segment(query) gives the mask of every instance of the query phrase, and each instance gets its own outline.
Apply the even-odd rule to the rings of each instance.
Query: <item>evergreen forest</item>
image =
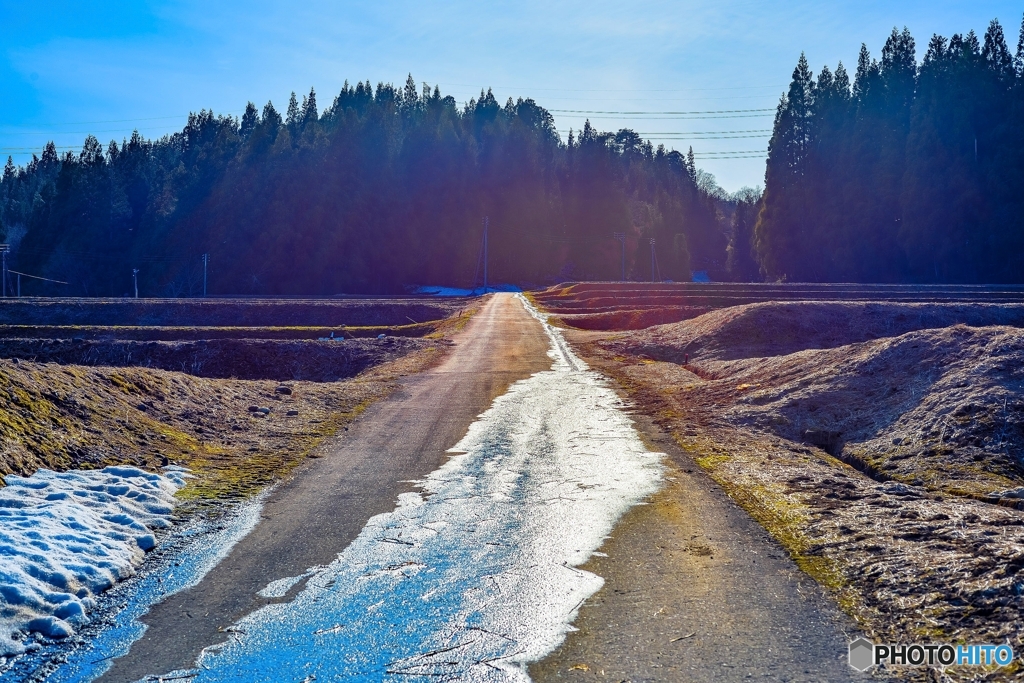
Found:
[[[1024,47],[1024,24],[1013,52],[999,23],[993,19],[981,40],[973,33],[931,37],[920,61],[910,31],[893,29],[876,60],[863,44],[852,76],[842,63],[814,74],[802,54],[779,104],[769,145],[764,188],[728,195],[686,154],[653,145],[629,129],[601,133],[589,124],[561,139],[550,113],[530,98],[500,104],[489,89],[463,105],[409,77],[405,85],[348,83],[323,111],[312,89],[300,102],[293,93],[283,115],[269,102],[260,110],[250,102],[240,118],[203,111],[190,115],[183,131],[151,141],[139,135],[105,145],[89,135],[80,152],[59,154],[51,142],[23,168],[8,159],[0,184],[0,237],[10,245],[9,266],[15,270],[68,283],[24,280],[24,294],[120,296],[131,292],[134,269],[142,296],[194,296],[202,292],[204,254],[208,259],[211,294],[295,295],[403,292],[416,283],[470,288],[482,283],[480,257],[485,217],[488,225],[490,282],[540,285],[569,280],[617,280],[623,276],[619,236],[624,239],[626,278],[686,280],[704,270],[713,280],[835,282],[1024,283]]]
[[[1024,24],[1014,52],[1010,50],[999,21],[992,21],[981,40],[973,33],[931,37],[918,63],[915,40],[906,29],[892,31],[877,60],[862,45],[852,77],[841,62],[833,71],[824,66],[816,78],[802,55],[777,110],[766,170],[765,191],[751,232],[747,222],[740,225],[744,258],[757,260],[762,275],[770,280],[829,282],[1024,283],[1024,92]]]
[[[151,141],[136,134],[105,146],[89,135],[80,153],[59,154],[51,142],[23,168],[8,160],[0,187],[0,232],[11,247],[9,263],[14,270],[68,283],[24,279],[22,294],[120,296],[131,293],[136,268],[140,296],[195,296],[203,291],[203,255],[207,255],[210,294],[327,295],[342,293],[397,293],[416,283],[465,287],[482,284],[480,260],[484,219],[488,225],[489,281],[527,285],[574,279],[620,279],[621,255],[616,233],[625,234],[627,278],[651,279],[650,238],[658,246],[657,279],[689,280],[692,270],[706,270],[716,278],[726,278],[727,230],[723,230],[720,190],[695,167],[693,157],[651,145],[630,129],[601,133],[588,124],[562,141],[550,113],[529,98],[500,104],[489,90],[461,106],[435,88],[418,88],[411,75],[403,88],[367,82],[345,87],[322,112],[313,89],[299,102],[294,93],[283,115],[269,102],[260,110],[250,102],[240,119],[204,111],[191,115],[183,131]]]

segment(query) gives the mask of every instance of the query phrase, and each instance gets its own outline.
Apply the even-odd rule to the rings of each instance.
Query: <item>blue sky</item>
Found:
[[[861,41],[877,56],[892,26],[908,27],[918,42],[919,56],[932,33],[983,32],[991,18],[999,18],[1014,49],[1024,5],[1004,2],[887,1],[770,3],[749,0],[613,2],[577,2],[525,0],[492,2],[383,0],[370,3],[277,0],[62,2],[0,0],[0,153],[23,163],[50,138],[60,146],[79,147],[89,131],[104,141],[126,137],[134,127],[150,138],[181,128],[188,112],[204,108],[239,114],[249,99],[260,105],[271,99],[282,110],[292,89],[301,94],[315,86],[321,108],[328,105],[345,80],[404,82],[408,73],[463,101],[491,86],[498,98],[529,96],[554,112],[562,137],[589,117],[600,130],[628,126],[654,141],[684,150],[692,144],[703,166],[729,191],[762,183],[771,112],[644,116],[577,112],[713,112],[774,108],[802,50],[815,70],[842,61],[853,69]]]

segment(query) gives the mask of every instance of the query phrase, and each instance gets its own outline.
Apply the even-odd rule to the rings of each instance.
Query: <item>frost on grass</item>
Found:
[[[0,489],[0,657],[24,652],[27,633],[35,632],[52,639],[70,636],[76,626],[85,623],[95,595],[132,574],[145,553],[156,545],[152,529],[167,527],[174,504],[174,492],[184,484],[184,469],[170,466],[163,475],[125,466],[110,466],[101,470],[57,472],[42,469],[29,477],[6,475],[6,487]]]

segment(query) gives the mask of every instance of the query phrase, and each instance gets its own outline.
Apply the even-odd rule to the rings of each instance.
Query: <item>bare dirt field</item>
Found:
[[[239,301],[19,301],[0,302],[0,319],[16,325],[36,325],[43,329],[80,324],[107,331],[99,338],[60,335],[52,338],[0,338],[0,474],[28,475],[39,469],[98,468],[113,464],[131,464],[153,469],[170,462],[188,467],[197,475],[180,495],[195,502],[245,496],[282,477],[307,457],[315,457],[322,440],[342,429],[367,406],[392,392],[398,378],[437,363],[449,345],[444,336],[464,325],[470,314],[466,301],[419,300]],[[397,325],[413,317],[428,339],[392,337],[318,341],[312,325],[332,325],[341,338],[347,325]],[[304,336],[288,339],[262,339],[261,322],[273,326],[291,325]],[[127,329],[165,341],[120,340],[115,332]],[[204,327],[189,324],[218,326],[227,336],[203,340]]]
[[[262,299],[250,298],[166,299],[84,299],[45,298],[0,299],[0,325],[83,326],[137,326],[242,327],[303,326],[329,327],[402,325],[444,319],[462,307],[460,300],[430,297],[406,298]]]
[[[713,310],[761,302],[847,301],[856,302],[945,303],[1024,303],[1024,288],[1017,286],[939,286],[807,284],[683,283],[580,283],[560,285],[532,293],[533,300],[556,316],[556,321],[577,329],[600,330],[642,329],[649,326],[688,320]]]
[[[437,341],[386,336],[381,339],[354,339],[342,341],[244,339],[220,339],[189,341],[80,340],[74,341],[46,339],[0,339],[0,357],[64,365],[153,368],[181,372],[200,377],[231,379],[331,382],[352,377],[366,369],[400,357],[413,351],[437,347]]]
[[[840,605],[879,641],[1010,642],[1018,653],[1024,648],[1018,629],[1024,617],[1024,469],[1024,307],[995,297],[980,301],[852,301],[855,293],[846,292],[846,300],[765,302],[721,307],[687,321],[619,332],[568,331],[568,337],[594,367],[616,378],[628,395],[789,551],[797,564],[827,588]],[[1010,667],[981,675],[984,680],[1009,680],[1020,674],[1020,661]],[[970,680],[974,673],[947,669],[946,680]]]

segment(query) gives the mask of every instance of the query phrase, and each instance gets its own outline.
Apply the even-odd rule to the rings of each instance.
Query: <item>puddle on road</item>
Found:
[[[450,461],[417,484],[420,492],[402,494],[394,511],[372,518],[357,538],[329,565],[315,570],[294,600],[264,606],[233,626],[228,642],[205,650],[196,669],[181,673],[196,681],[407,681],[411,678],[474,681],[529,681],[526,665],[543,657],[562,641],[580,605],[603,585],[600,577],[577,568],[597,550],[619,517],[659,488],[662,474],[661,454],[647,452],[607,381],[571,353],[557,331],[547,326],[554,368],[516,383],[471,425],[466,436],[452,449]],[[264,590],[279,592],[289,580],[284,577]]]

